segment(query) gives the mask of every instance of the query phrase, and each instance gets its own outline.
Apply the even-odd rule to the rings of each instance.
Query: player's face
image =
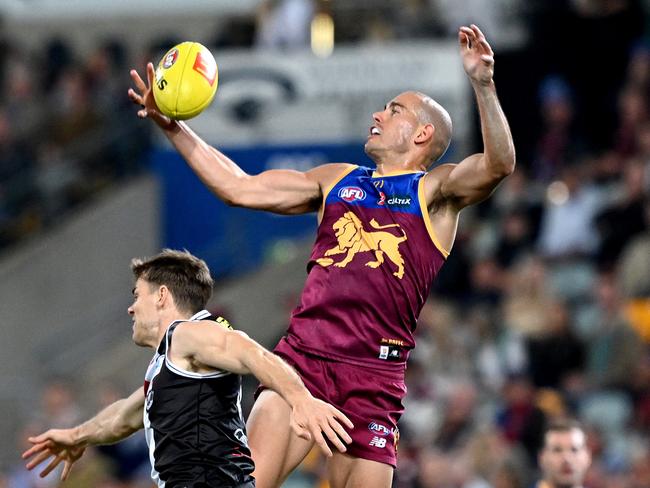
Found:
[[[365,152],[373,158],[387,152],[402,153],[408,151],[413,143],[413,138],[419,123],[415,109],[420,101],[416,95],[411,93],[403,93],[392,100],[385,106],[384,110],[373,114],[374,124],[370,127],[368,138],[365,145]]]
[[[568,488],[581,487],[587,470],[592,459],[587,448],[584,433],[578,429],[572,429],[568,431],[551,431],[546,434],[544,447],[539,457],[540,466],[546,480],[558,488]]]
[[[158,314],[157,302],[158,292],[158,287],[141,279],[138,279],[133,290],[134,301],[128,309],[128,313],[132,317],[133,323],[133,340],[137,345],[144,346],[155,346],[157,338]]]

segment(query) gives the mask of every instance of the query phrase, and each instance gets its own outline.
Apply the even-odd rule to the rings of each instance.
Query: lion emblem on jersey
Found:
[[[364,230],[361,220],[352,212],[347,212],[332,225],[339,245],[325,251],[324,257],[316,260],[319,265],[326,267],[332,265],[343,268],[352,261],[358,253],[367,252],[373,252],[375,259],[365,263],[367,267],[376,268],[384,263],[384,257],[388,258],[398,269],[392,274],[401,280],[404,274],[404,261],[399,250],[399,244],[407,240],[407,236],[398,224],[379,225],[374,218],[370,222],[371,227],[377,230],[371,231]],[[401,237],[381,229],[393,228],[398,228],[402,233]],[[336,263],[330,256],[345,254],[344,258]]]

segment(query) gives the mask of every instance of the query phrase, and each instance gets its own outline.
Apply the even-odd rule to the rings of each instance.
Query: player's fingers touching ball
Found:
[[[163,56],[155,70],[155,74],[152,85],[155,102],[161,112],[172,119],[181,120],[189,119],[198,115],[211,103],[217,90],[218,82],[218,68],[213,56],[206,47],[196,42],[183,42],[173,47]]]

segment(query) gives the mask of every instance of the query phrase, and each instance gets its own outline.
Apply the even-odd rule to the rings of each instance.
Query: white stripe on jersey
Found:
[[[151,466],[151,477],[154,482],[160,488],[165,488],[165,482],[160,480],[159,473],[156,471],[155,466],[154,452],[156,447],[155,443],[154,434],[148,414],[148,408],[153,400],[153,391],[151,387],[151,383],[155,377],[160,371],[164,362],[164,356],[159,354],[158,355],[157,351],[149,366],[145,378],[150,384],[145,400],[143,411],[143,420],[146,440],[148,447]]]

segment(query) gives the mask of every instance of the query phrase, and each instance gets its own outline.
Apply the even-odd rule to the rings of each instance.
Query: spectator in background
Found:
[[[636,128],[636,146],[638,150],[635,158],[639,159],[644,167],[643,183],[646,194],[650,195],[650,121],[647,121]]]
[[[41,416],[38,420],[43,424],[55,423],[63,428],[71,427],[80,420],[81,411],[77,403],[70,385],[67,381],[59,379],[48,382],[43,391],[41,401]]]
[[[471,287],[468,302],[472,305],[482,305],[480,304],[495,305],[500,303],[505,285],[505,276],[495,259],[491,257],[487,257],[482,259],[478,259],[473,265],[470,271]]]
[[[642,88],[634,85],[629,85],[623,89],[618,96],[618,127],[615,136],[614,145],[614,149],[620,158],[623,159],[634,155],[637,150],[635,136],[638,127],[649,120],[648,105],[648,94],[644,92]]]
[[[43,142],[38,145],[35,182],[40,206],[40,216],[43,223],[47,225],[56,222],[59,216],[75,204],[83,193],[83,171],[78,161],[67,154],[62,146],[52,142]]]
[[[533,161],[533,175],[536,180],[543,182],[550,182],[559,176],[562,169],[580,154],[581,147],[581,140],[576,131],[573,94],[567,82],[559,76],[548,76],[542,83],[539,90],[539,96],[542,118],[542,132],[538,140]]]
[[[543,427],[546,420],[544,412],[535,403],[535,390],[529,379],[523,375],[512,375],[504,386],[502,395],[503,403],[497,410],[496,425],[508,443],[512,446],[521,446],[525,451],[529,461],[533,463],[537,451],[541,443]]]
[[[587,369],[587,377],[592,389],[620,389],[624,391],[630,391],[634,377],[633,373],[643,357],[643,345],[639,336],[626,319],[621,298],[612,274],[601,274],[596,283],[594,292],[596,296],[600,321],[593,333],[592,338],[588,346]]]
[[[650,354],[645,354],[635,366],[631,381],[632,389],[631,393],[633,399],[635,412],[634,419],[634,427],[641,432],[650,432]]]
[[[646,344],[650,344],[650,275],[648,271],[650,267],[650,195],[645,198],[644,212],[646,224],[646,230],[626,245],[618,263],[617,279],[625,301],[626,315]]]
[[[543,334],[548,320],[548,314],[551,306],[555,300],[547,278],[547,267],[542,260],[535,256],[528,256],[511,268],[507,293],[503,305],[503,314],[506,325],[517,335],[530,336],[538,336]]]
[[[20,140],[15,126],[8,110],[0,108],[0,246],[13,242],[29,229],[29,221],[35,210],[34,196],[35,190],[33,159],[29,146]]]
[[[310,27],[314,12],[314,0],[266,0],[261,4],[258,17],[257,31],[255,45],[260,48],[267,49],[276,49],[291,50],[304,48],[310,46]]]
[[[477,381],[491,393],[497,393],[501,390],[509,374],[522,373],[525,369],[527,360],[522,335],[507,327],[497,325],[494,308],[483,306],[471,308],[466,316],[467,324],[473,332],[475,341],[473,354],[477,376]]]
[[[644,231],[625,243],[619,262],[618,278],[623,294],[626,298],[633,298],[650,297],[650,273],[647,272],[650,268],[650,195],[647,195],[643,203]]]
[[[596,215],[595,220],[600,238],[596,258],[598,266],[601,270],[610,270],[614,266],[627,243],[637,235],[645,230],[646,226],[644,214],[644,165],[638,159],[630,159],[624,165],[620,193],[613,202]]]
[[[42,90],[47,94],[58,84],[60,79],[65,72],[76,64],[76,61],[72,50],[64,38],[60,37],[56,37],[49,40],[46,45],[42,54],[43,62],[42,61],[41,80]]]
[[[560,179],[549,186],[547,193],[547,202],[543,215],[538,244],[541,255],[546,258],[558,260],[572,258],[591,257],[598,247],[598,237],[594,222],[594,218],[602,204],[601,195],[589,181],[585,166],[563,166]]]
[[[12,126],[19,139],[23,139],[29,132],[35,130],[39,124],[42,111],[47,108],[33,101],[40,96],[37,78],[39,71],[33,69],[33,65],[38,63],[30,53],[18,47],[10,47],[8,52],[4,53],[5,65],[4,93],[8,95],[2,101],[7,113],[11,116]]]
[[[579,373],[583,372],[585,353],[584,346],[573,332],[570,321],[571,317],[566,305],[560,301],[556,301],[549,306],[547,321],[539,337],[532,337],[528,339],[527,346],[529,365],[529,375],[535,387],[561,388],[564,378],[573,373]]]
[[[539,453],[538,460],[542,475],[542,479],[534,486],[538,488],[582,488],[586,473],[591,463],[591,455],[587,445],[586,434],[579,424],[569,421],[557,421],[549,425],[544,432],[543,445]]]
[[[495,251],[495,258],[500,267],[504,269],[508,268],[527,254],[533,242],[532,235],[532,225],[527,211],[522,208],[511,208],[502,218],[500,224],[501,227]]]
[[[444,400],[444,405],[442,409],[444,413],[441,424],[438,427],[433,443],[435,447],[445,452],[455,451],[466,446],[476,429],[476,421],[475,417],[478,399],[478,393],[474,385],[469,382],[461,383],[459,382],[451,385],[451,389]]]

